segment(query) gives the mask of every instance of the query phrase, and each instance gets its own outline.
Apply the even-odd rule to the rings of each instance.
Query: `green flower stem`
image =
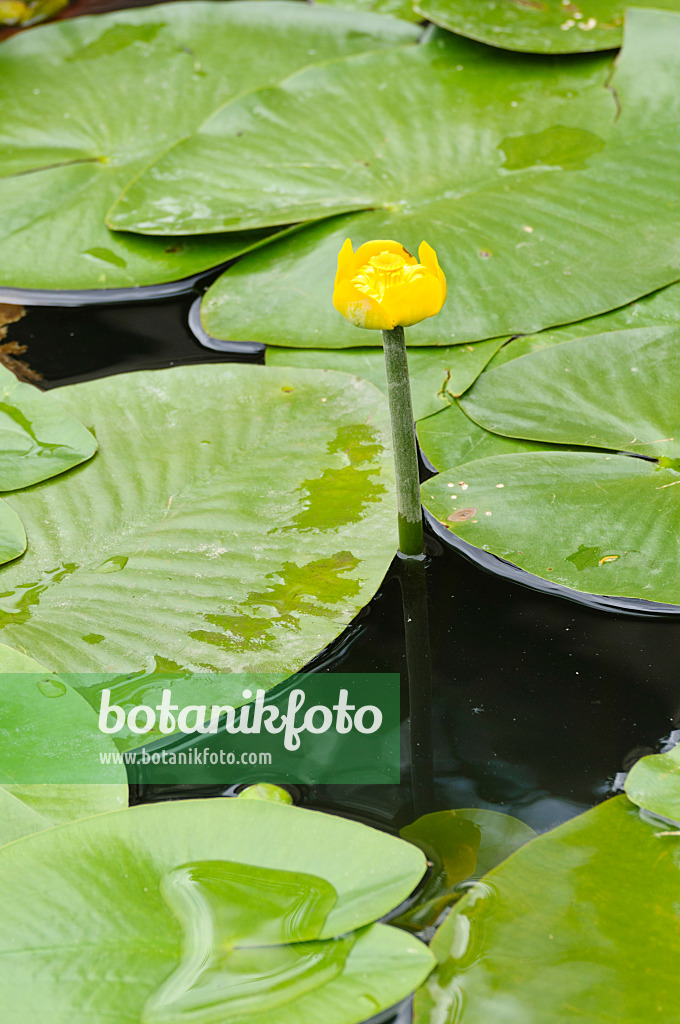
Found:
[[[417,449],[404,330],[402,326],[382,331],[392,430],[397,493],[399,548],[402,554],[410,556],[423,555],[424,546]]]

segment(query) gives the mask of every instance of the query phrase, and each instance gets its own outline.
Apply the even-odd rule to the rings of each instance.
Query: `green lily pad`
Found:
[[[316,0],[317,3],[328,4],[337,7],[349,8],[359,12],[369,11],[384,15],[388,15],[413,22],[418,22],[422,21],[422,16],[415,12],[410,0]]]
[[[97,447],[96,439],[82,424],[34,386],[20,382],[10,370],[0,365],[0,491],[9,491],[29,486],[65,471],[92,457]]]
[[[8,499],[27,527],[31,542],[25,557],[0,570],[0,630],[7,643],[36,657],[51,670],[78,673],[144,673],[162,665],[174,670],[271,673],[274,683],[300,668],[342,632],[376,591],[396,551],[396,518],[387,400],[372,384],[342,374],[310,370],[205,364],[116,376],[53,390],[52,399],[96,432],[99,455],[90,462]],[[145,685],[140,679],[128,686],[128,698],[137,705]],[[240,681],[235,676],[224,695],[242,702]],[[145,684],[155,692],[163,687],[151,678]]]
[[[414,415],[416,419],[428,416],[453,404],[456,397],[464,393],[474,382],[505,339],[493,339],[488,341],[439,349],[411,348],[408,353],[408,359]],[[265,355],[266,365],[311,367],[344,371],[368,380],[386,393],[387,389],[383,348],[367,348],[343,350],[322,350],[296,349],[268,346]]]
[[[207,3],[194,0],[65,21],[14,37],[0,45],[0,106],[3,112],[0,152],[0,202],[4,212],[0,243],[0,285],[25,288],[78,289],[113,288],[173,281],[216,265],[256,246],[272,234],[270,230],[195,239],[147,239],[111,233],[104,224],[106,212],[125,185],[166,149],[196,129],[206,117],[238,95],[272,83],[313,62],[417,39],[418,28],[393,20],[284,2]]]
[[[440,522],[463,539],[553,583],[591,594],[639,598],[662,603],[680,604],[680,585],[677,569],[680,508],[675,487],[680,485],[680,473],[670,468],[660,468],[656,463],[624,455],[556,451],[494,456],[445,470],[422,486],[423,504]]]
[[[120,809],[126,806],[128,801],[128,786],[123,780],[126,772],[120,768],[121,778],[120,783],[108,783],[60,784],[56,783],[0,785],[0,846],[53,827],[95,815]],[[102,749],[107,747],[106,738],[103,738]]]
[[[662,1024],[677,1017],[677,966],[680,955],[680,935],[677,925],[680,878],[676,837],[660,837],[624,796],[610,800],[524,846],[482,880],[452,911],[431,943],[439,966],[415,997],[415,1024],[439,1024],[461,1019],[466,1024],[487,1024],[491,1019],[506,1024],[558,1024],[571,1019],[597,1024]]]
[[[67,1018],[75,1024],[106,1024],[115,1005],[119,1019],[155,1024],[181,1021],[298,1024],[302,1020],[354,1024],[404,998],[423,981],[433,966],[432,954],[417,940],[389,926],[371,924],[411,892],[426,868],[423,855],[409,844],[346,820],[296,808],[256,801],[204,800],[159,804],[103,815],[5,847],[0,854],[0,887],[5,925],[0,943],[0,997],[28,1024],[46,1016]]]
[[[424,816],[400,831],[401,836],[421,849],[433,866],[417,902],[396,920],[399,926],[418,931],[435,923],[443,911],[463,895],[459,887],[461,883],[480,878],[535,835],[534,829],[509,815],[483,809],[460,809],[432,813]]]
[[[71,767],[76,757],[98,756],[99,751],[116,750],[110,739],[99,732],[96,715],[82,697],[34,660],[4,645],[0,645],[0,733],[3,738],[0,748],[0,846],[51,827],[95,814],[118,809],[126,805],[128,792],[125,767],[108,767],[106,771],[110,784],[90,784],[96,772],[93,764],[86,784],[61,784],[51,781],[65,773],[72,778]],[[40,784],[32,784],[26,780],[38,775]]]
[[[0,500],[0,565],[18,557],[25,551],[27,543],[25,531],[20,518],[5,501]]]
[[[680,409],[673,383],[679,370],[676,327],[659,326],[615,331],[542,347],[484,372],[459,404],[480,425],[478,434],[466,427],[462,412],[445,411],[418,424],[421,445],[438,466],[457,463],[424,486],[424,505],[445,525],[463,539],[545,579],[581,592],[680,604],[680,591],[676,584],[677,517],[674,487],[680,483],[680,442],[675,435]],[[594,447],[661,458],[659,463],[618,456],[566,450],[565,446]],[[541,451],[531,453],[524,445],[533,445]]]
[[[484,429],[467,416],[457,401],[452,406],[417,421],[417,434],[420,447],[427,458],[438,470],[495,455],[517,454],[522,452],[552,450],[555,446],[502,436]]]
[[[489,369],[493,369],[516,358],[563,342],[585,337],[593,337],[610,332],[647,327],[673,327],[680,330],[680,285],[672,284],[667,287],[617,309],[602,315],[535,334],[518,337],[498,350],[489,364]]]
[[[515,51],[562,54],[619,48],[623,39],[625,0],[415,0],[415,10],[428,19],[446,29],[493,46]],[[679,0],[635,0],[633,7],[680,11]]]
[[[625,784],[625,790],[629,799],[642,808],[660,816],[675,821],[680,821],[680,746],[676,745],[665,753],[644,757],[637,761],[628,774]]]
[[[510,437],[563,444],[605,448],[650,456],[680,457],[680,437],[675,437],[680,416],[680,398],[676,384],[680,370],[680,352],[677,341],[677,328],[660,327],[620,331],[570,341],[531,353],[483,374],[461,402],[465,413],[486,429]]]
[[[332,309],[330,295],[338,251],[344,239],[397,238],[412,250],[424,237],[433,245],[449,278],[449,299],[441,314],[408,330],[409,345],[452,344],[527,332],[601,313],[677,278],[680,247],[675,196],[680,17],[666,12],[635,11],[628,39],[609,90],[610,60],[596,56],[551,64],[532,56],[519,57],[440,33],[426,45],[355,57],[300,72],[281,85],[233,103],[165,155],[132,185],[109,216],[111,226],[144,232],[255,229],[307,218],[325,218],[236,263],[207,292],[203,312],[204,328],[214,337],[297,347],[360,347],[380,339],[357,331]],[[181,179],[170,210],[166,198],[168,178]],[[357,103],[356,81],[372,102]],[[228,177],[222,172],[226,163],[236,169]]]

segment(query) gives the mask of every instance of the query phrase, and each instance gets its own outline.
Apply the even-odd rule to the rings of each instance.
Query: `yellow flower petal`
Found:
[[[345,278],[351,277],[351,270],[354,264],[354,253],[351,240],[347,237],[338,255],[338,262],[334,288],[337,287],[338,283]]]
[[[420,274],[414,275],[413,279],[393,286],[386,295],[382,305],[384,312],[388,314],[394,325],[406,327],[416,324],[429,317],[436,315],[443,306],[445,294],[438,276],[427,268]]]
[[[333,306],[351,323],[357,327],[375,330],[384,330],[391,329],[394,325],[378,303],[370,296],[356,289],[349,279],[340,282],[334,290],[333,299]]]
[[[445,276],[439,265],[435,250],[426,242],[422,240],[418,252],[420,264],[433,271],[438,277],[443,288],[443,296],[445,301],[447,294],[447,288]]]
[[[376,330],[387,330],[399,326],[410,326],[438,313],[446,298],[446,281],[435,252],[424,240],[419,247],[420,262],[399,243],[393,240],[374,240],[364,243],[353,253],[351,241],[347,239],[340,250],[333,294],[333,303],[336,309],[355,326]]]
[[[418,261],[401,243],[391,240],[372,240],[361,245],[354,254],[354,268],[355,272],[368,263],[371,257],[379,255],[383,252],[390,252],[403,258],[407,265],[417,265]]]

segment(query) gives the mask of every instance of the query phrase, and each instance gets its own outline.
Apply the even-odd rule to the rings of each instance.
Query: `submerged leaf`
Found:
[[[423,851],[432,865],[430,873],[416,902],[397,919],[398,925],[415,931],[434,924],[445,909],[464,895],[461,884],[481,877],[534,836],[534,830],[524,823],[508,815],[485,809],[457,809],[427,814],[401,830],[400,835]]]
[[[680,890],[676,837],[658,837],[655,828],[641,820],[638,810],[624,796],[608,801],[527,844],[478,883],[452,911],[431,943],[439,965],[415,998],[415,1024],[441,1024],[460,1020],[468,1024],[487,1024],[491,1020],[502,1020],[504,1024],[558,1024],[574,1018],[594,1024],[664,1023],[677,1017],[677,965],[680,953],[677,913]]]

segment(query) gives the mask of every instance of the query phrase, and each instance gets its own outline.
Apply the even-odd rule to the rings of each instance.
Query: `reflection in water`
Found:
[[[321,933],[328,914],[338,900],[336,890],[324,879],[309,875],[220,861],[194,863],[175,869],[162,880],[161,893],[184,929],[183,959],[177,969],[149,999],[142,1015],[143,1024],[227,1024],[231,1021],[242,1021],[249,1012],[269,1012],[323,985],[341,973],[354,941],[354,936],[320,942],[312,941]]]

